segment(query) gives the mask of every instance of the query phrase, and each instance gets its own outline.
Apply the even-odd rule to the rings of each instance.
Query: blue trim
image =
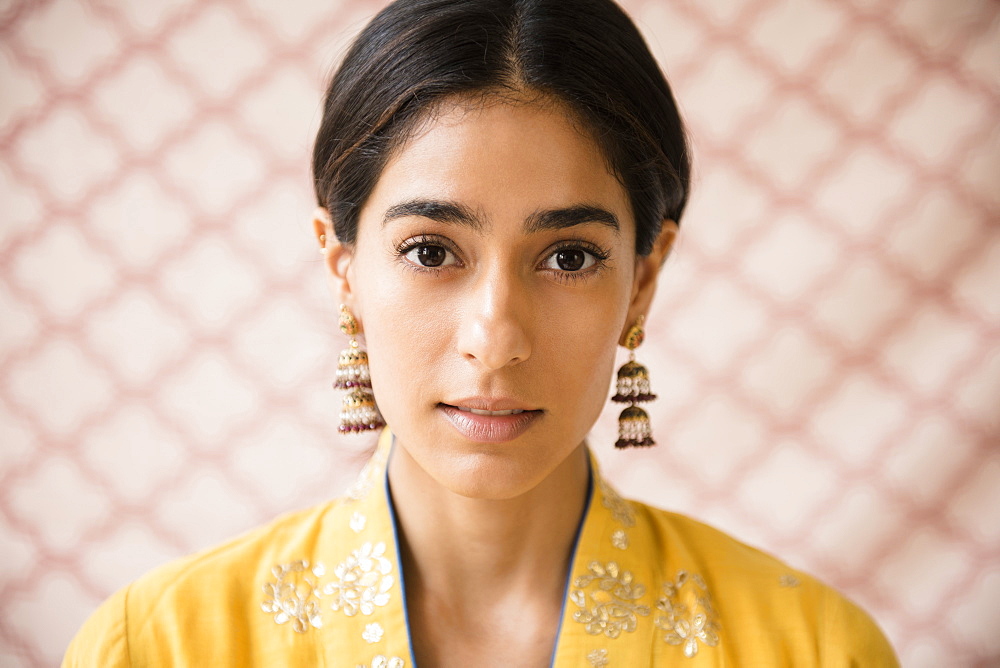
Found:
[[[384,476],[384,490],[391,521],[394,545],[398,567],[398,576],[401,595],[406,634],[407,648],[409,652],[409,665],[416,668],[416,663],[413,651],[412,635],[410,629],[403,564],[400,552],[400,546],[395,509],[389,485],[389,463],[395,448],[396,440],[392,433],[392,441],[386,461]]]
[[[564,589],[562,607],[560,611],[558,626],[549,666],[554,668],[566,610],[566,605],[572,580],[573,566],[576,560],[583,529],[588,516],[593,496],[594,474],[588,449],[588,483],[585,504],[573,543],[572,556],[566,578]]]
[[[399,575],[399,580],[410,663],[413,668],[417,666],[413,652],[412,634],[410,628],[403,564],[401,557],[396,514],[389,484],[389,462],[395,449],[396,439],[393,433],[389,453],[387,457],[384,474],[384,491],[392,526],[393,538]],[[561,610],[549,666],[554,667],[565,615],[567,602],[572,579],[572,569],[576,559],[583,530],[592,503],[594,484],[594,474],[588,450],[588,481],[585,504],[573,541],[572,557],[570,561],[565,583]]]

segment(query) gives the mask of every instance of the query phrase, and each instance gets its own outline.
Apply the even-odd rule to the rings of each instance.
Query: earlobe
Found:
[[[351,273],[350,269],[353,256],[352,249],[338,240],[335,234],[329,213],[324,207],[319,207],[314,211],[313,220],[314,231],[323,256],[331,291],[339,303],[352,305]]]

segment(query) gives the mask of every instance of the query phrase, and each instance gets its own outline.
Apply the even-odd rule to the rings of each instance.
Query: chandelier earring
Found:
[[[385,423],[377,408],[372,390],[367,352],[360,349],[356,336],[359,331],[359,325],[347,306],[342,304],[340,308],[339,327],[349,338],[349,346],[340,353],[336,380],[333,385],[336,389],[347,390],[341,409],[339,431],[343,433],[356,433],[383,428]]]
[[[648,369],[635,361],[635,349],[643,342],[645,334],[643,328],[644,316],[640,315],[626,335],[624,345],[630,352],[628,361],[617,371],[617,392],[612,398],[613,402],[630,404],[621,413],[619,419],[619,438],[615,444],[615,448],[646,447],[655,445],[652,435],[650,420],[647,412],[635,404],[653,401],[657,396],[651,393]]]

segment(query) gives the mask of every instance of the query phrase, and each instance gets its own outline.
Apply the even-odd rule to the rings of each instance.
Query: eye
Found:
[[[435,268],[450,265],[455,263],[455,258],[453,254],[442,245],[430,243],[422,243],[414,246],[405,252],[404,255],[410,262],[416,265],[429,268]]]
[[[592,267],[597,263],[597,259],[594,254],[581,248],[571,247],[556,250],[553,254],[549,256],[544,264],[545,268],[569,272],[577,272]]]

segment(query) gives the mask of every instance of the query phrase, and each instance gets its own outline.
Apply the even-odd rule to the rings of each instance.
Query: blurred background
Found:
[[[1000,2],[986,0],[629,0],[623,3],[641,27],[671,80],[693,138],[697,182],[678,246],[666,268],[639,360],[649,366],[657,401],[651,411],[659,446],[647,452],[614,452],[616,409],[609,408],[593,431],[592,444],[607,474],[625,495],[705,520],[837,586],[873,614],[910,667],[1000,664],[1000,92]],[[2,0],[0,4],[0,666],[53,666],[79,625],[103,598],[153,566],[228,538],[278,514],[336,496],[352,479],[371,440],[344,441],[335,434],[340,395],[331,388],[342,339],[309,222],[314,204],[308,167],[325,81],[349,40],[384,2],[356,0]]]

